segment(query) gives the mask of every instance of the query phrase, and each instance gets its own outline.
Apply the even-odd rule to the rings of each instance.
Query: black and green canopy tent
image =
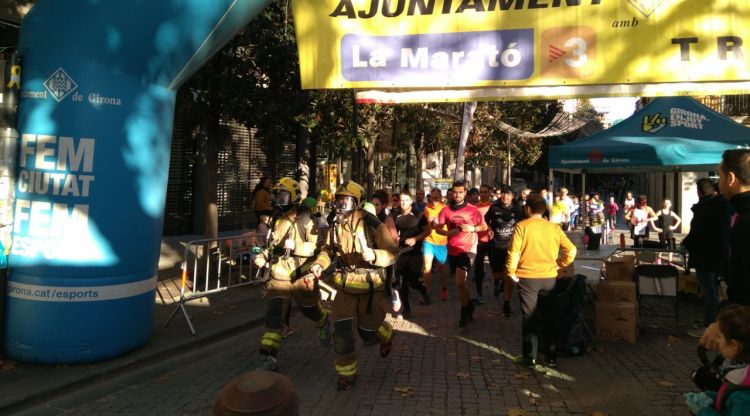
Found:
[[[573,173],[583,173],[636,171],[647,172],[670,171],[713,171],[720,161],[723,150],[750,147],[750,129],[704,106],[690,97],[657,98],[630,117],[609,129],[571,143],[551,147],[549,157],[549,169]]]
[[[582,174],[582,193],[586,192],[586,173],[642,173],[674,172],[675,192],[678,192],[678,172],[705,172],[716,171],[723,152],[728,149],[750,148],[750,129],[704,106],[690,97],[656,98],[631,116],[609,129],[571,143],[551,147],[549,157],[550,179],[554,171]],[[673,199],[676,206],[680,197],[679,192]]]

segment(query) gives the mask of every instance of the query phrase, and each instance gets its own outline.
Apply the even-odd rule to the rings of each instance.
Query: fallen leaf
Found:
[[[672,388],[676,386],[672,383],[671,382],[662,380],[663,381],[659,381],[658,384],[666,388]]]
[[[510,409],[507,413],[506,416],[531,416],[530,412],[524,409],[516,408],[512,408],[514,409]]]
[[[495,383],[487,383],[487,387],[491,389],[499,388],[499,385]]]
[[[533,397],[529,399],[529,404],[534,405],[536,405],[537,402],[535,398],[534,399]]]
[[[522,389],[521,392],[522,393],[528,396],[533,399],[539,398],[542,396],[527,389]]]
[[[526,373],[521,373],[515,374],[515,378],[520,379],[526,380],[527,379],[531,376],[531,373],[525,372]]]
[[[597,411],[590,413],[589,416],[608,416],[608,414],[598,411]]]
[[[668,335],[667,342],[668,344],[672,344],[680,342],[680,338],[676,337],[670,335],[669,337]]]
[[[0,361],[0,370],[4,370],[4,371],[16,369],[16,363],[12,361],[7,360],[5,361]]]
[[[392,371],[395,373],[397,373],[401,371],[401,368],[397,368]]]
[[[473,355],[475,356],[471,356],[470,359],[472,361],[481,361],[483,357],[479,356]]]
[[[559,389],[555,386],[551,384],[545,384],[547,385],[543,385],[543,387],[554,392],[555,392],[559,393]]]
[[[394,391],[400,394],[401,394],[402,398],[405,398],[412,397],[414,393],[414,389],[413,388],[409,386],[404,386],[406,387],[394,387]]]
[[[455,374],[459,379],[468,380],[470,380],[471,377],[469,373],[461,372],[459,372]]]
[[[158,380],[161,381],[165,381],[169,380],[170,376],[167,374],[163,374],[159,376]]]

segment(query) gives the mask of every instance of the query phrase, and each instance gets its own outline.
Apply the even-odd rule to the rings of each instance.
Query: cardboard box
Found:
[[[601,301],[596,303],[596,330],[597,338],[601,340],[624,340],[632,343],[636,342],[638,331],[638,304],[634,302],[614,301]]]
[[[635,267],[635,255],[618,255],[616,256],[611,256],[604,261],[605,273],[607,280],[628,281],[633,281],[633,274]]]
[[[605,324],[600,324],[597,320],[596,327],[596,335],[598,340],[607,341],[626,341],[630,343],[635,343],[637,340],[639,330],[637,325],[633,325],[628,322],[613,322]]]
[[[599,302],[625,301],[634,303],[637,302],[637,294],[636,283],[631,281],[617,281],[601,280],[597,285],[596,291]]]

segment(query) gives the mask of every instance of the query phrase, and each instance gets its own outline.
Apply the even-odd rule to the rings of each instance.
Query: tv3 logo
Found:
[[[549,28],[542,33],[541,40],[542,47],[541,76],[549,78],[583,78],[592,74],[596,66],[596,35],[593,29],[587,26],[571,26],[565,27]]]

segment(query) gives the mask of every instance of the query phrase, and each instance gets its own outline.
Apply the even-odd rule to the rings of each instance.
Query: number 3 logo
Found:
[[[553,80],[561,80],[577,78],[587,78],[597,70],[596,34],[592,28],[587,26],[549,27],[542,32],[540,45],[541,61],[541,74],[543,78]]]
[[[586,53],[587,47],[587,42],[582,38],[578,37],[574,37],[567,40],[564,45],[567,48],[574,48],[569,53],[575,58],[566,58],[565,63],[569,66],[575,68],[580,68],[584,66],[588,61],[588,57]]]

